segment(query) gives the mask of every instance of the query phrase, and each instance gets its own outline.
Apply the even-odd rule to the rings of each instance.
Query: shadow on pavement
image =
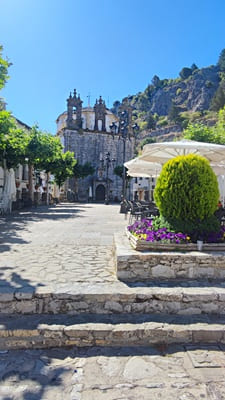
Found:
[[[67,398],[67,394],[71,393],[72,386],[77,392],[73,392],[74,399],[80,398],[79,386],[79,376],[83,374],[76,365],[80,358],[102,357],[122,357],[143,356],[158,357],[162,357],[170,356],[172,362],[172,357],[178,353],[183,353],[187,351],[192,353],[198,348],[207,353],[213,352],[212,357],[216,357],[216,352],[221,352],[220,346],[205,345],[201,346],[192,346],[172,345],[168,346],[158,345],[157,346],[139,347],[94,347],[63,349],[59,348],[46,350],[10,351],[6,354],[1,354],[0,389],[0,396],[3,389],[4,393],[0,400],[13,400],[15,392],[20,400],[41,400],[54,397],[54,392],[57,398]],[[52,387],[53,393],[50,393]],[[56,387],[57,392],[53,389]]]
[[[19,211],[14,212],[10,215],[0,218],[0,253],[5,251],[9,251],[12,244],[24,244],[29,243],[20,236],[20,231],[26,230],[28,222],[42,221],[49,220],[58,221],[77,217],[82,218],[81,213],[85,213],[85,207],[68,204],[61,204],[63,205],[51,206],[41,206],[36,208],[26,209]]]
[[[131,288],[139,287],[148,288],[152,287],[153,288],[186,288],[199,288],[208,287],[210,288],[215,287],[219,287],[224,288],[225,286],[225,282],[220,280],[204,279],[193,280],[191,279],[182,280],[176,279],[178,280],[167,280],[143,282],[128,282],[124,280],[121,280],[125,285]]]
[[[3,276],[3,271],[10,270],[14,270],[14,268],[12,267],[7,266],[4,266],[0,267],[0,294],[3,295],[6,293],[10,293],[19,292],[20,290],[24,293],[34,293],[36,288],[45,286],[44,284],[40,283],[36,284],[38,285],[31,284],[30,280],[22,278],[18,273],[14,272],[12,272],[11,277],[6,280]]]
[[[31,355],[24,354],[17,352],[14,362],[8,362],[8,355],[1,357],[1,365],[5,365],[5,371],[0,373],[0,396],[1,400],[11,400],[15,399],[14,393],[17,393],[16,399],[25,400],[42,400],[46,398],[51,398],[55,397],[45,397],[46,390],[48,393],[50,389],[61,386],[62,396],[63,396],[63,380],[62,375],[67,374],[71,369],[67,367],[59,367],[51,368],[51,359],[45,360],[43,361],[37,358],[35,358]],[[2,391],[6,392],[2,395]],[[53,393],[56,393],[55,389]]]

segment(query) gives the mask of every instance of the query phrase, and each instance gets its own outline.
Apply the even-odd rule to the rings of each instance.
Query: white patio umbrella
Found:
[[[158,143],[146,144],[143,149],[143,152],[139,159],[151,162],[157,162],[163,164],[170,159],[180,155],[195,154],[200,155],[208,159],[210,163],[219,163],[225,161],[225,146],[211,143],[200,142],[189,140],[180,140],[182,141],[170,142],[162,142]]]
[[[89,186],[89,190],[88,193],[90,194],[88,194],[91,199],[92,197],[92,188],[93,187]]]
[[[221,164],[221,163],[219,164],[211,164],[211,166],[217,176],[218,183],[220,195],[220,199],[222,203],[222,204],[224,208],[225,202],[225,164]]]
[[[8,168],[5,172],[5,180],[3,194],[2,200],[3,204],[3,211],[6,212],[9,210],[10,214],[11,212],[12,206],[12,202],[16,200],[16,190],[15,177],[15,173],[13,169],[11,168],[9,171]]]
[[[124,164],[127,169],[128,169],[127,173],[129,176],[136,177],[147,177],[156,176],[160,173],[161,169],[161,165],[159,163],[140,160],[140,159],[141,158],[137,157],[125,163]]]

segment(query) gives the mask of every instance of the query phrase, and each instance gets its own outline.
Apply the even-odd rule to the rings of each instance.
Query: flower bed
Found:
[[[190,241],[190,236],[186,234],[178,232],[178,233],[170,231],[166,228],[154,229],[153,225],[152,220],[144,219],[140,221],[136,221],[133,225],[128,226],[126,232],[131,245],[134,249],[138,250],[169,251],[193,251],[197,250],[197,244]],[[203,247],[205,251],[225,251],[225,246],[224,237],[225,227],[222,227],[221,230],[220,235],[217,235],[217,239],[219,243],[204,243]],[[214,238],[214,235],[211,236]]]

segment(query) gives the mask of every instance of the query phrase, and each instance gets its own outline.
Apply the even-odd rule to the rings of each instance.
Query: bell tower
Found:
[[[95,121],[94,130],[97,131],[101,130],[102,131],[106,131],[106,106],[104,101],[103,101],[101,96],[100,96],[98,101],[96,98],[96,102],[94,107],[95,117]],[[101,121],[101,129],[99,129],[99,121]]]
[[[74,89],[73,96],[72,96],[71,92],[69,97],[67,100],[67,121],[66,121],[68,130],[69,129],[82,129],[82,105],[83,101],[80,99],[80,95],[77,96],[76,89]],[[73,117],[76,116],[76,118]]]

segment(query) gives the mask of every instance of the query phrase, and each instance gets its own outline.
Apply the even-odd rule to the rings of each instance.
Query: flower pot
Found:
[[[203,241],[202,240],[198,240],[197,243],[197,249],[198,251],[202,251],[203,247]]]

